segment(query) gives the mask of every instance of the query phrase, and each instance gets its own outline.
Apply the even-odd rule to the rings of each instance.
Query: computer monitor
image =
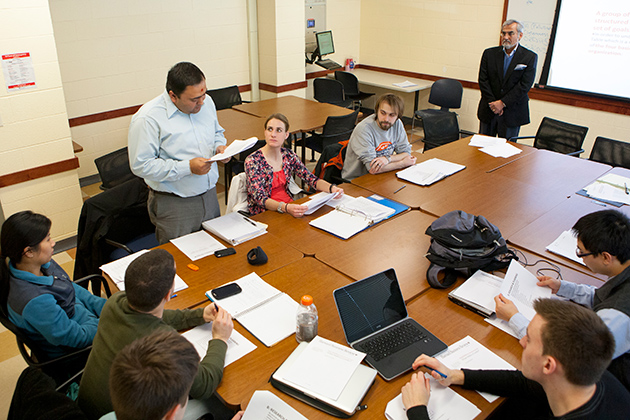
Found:
[[[330,54],[335,53],[332,32],[333,31],[324,31],[316,33],[317,49],[317,53],[318,51],[320,57]]]

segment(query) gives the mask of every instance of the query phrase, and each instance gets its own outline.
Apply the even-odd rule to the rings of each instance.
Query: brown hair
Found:
[[[140,311],[148,312],[156,308],[161,302],[170,290],[173,285],[176,270],[173,256],[167,251],[162,249],[154,249],[136,258],[131,262],[126,271],[124,280],[126,293],[129,304],[134,308]]]
[[[187,398],[199,365],[199,356],[192,344],[173,330],[158,330],[151,334],[136,340],[121,350],[114,359],[110,369],[109,386],[112,404],[118,420],[142,420],[161,419],[178,404],[185,408]]]
[[[541,316],[545,322],[541,329],[541,334],[543,349],[543,354],[555,357],[563,367],[566,378],[572,384],[582,386],[591,385],[597,382],[611,361],[615,346],[614,339],[608,328],[600,317],[593,311],[572,302],[553,299],[539,299],[534,302],[534,310]]]
[[[397,113],[399,119],[403,117],[404,111],[404,101],[397,95],[391,93],[387,93],[380,96],[376,102],[375,107],[375,112],[377,115],[379,110],[382,102],[384,102],[391,106],[393,110]]]
[[[270,120],[275,119],[280,120],[285,126],[285,132],[289,132],[289,123],[288,119],[284,114],[278,113],[274,113],[267,118],[264,125],[264,128],[267,129],[267,124],[268,124]]]

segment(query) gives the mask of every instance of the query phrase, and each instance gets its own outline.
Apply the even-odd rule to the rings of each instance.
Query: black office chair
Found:
[[[128,148],[125,147],[100,157],[94,160],[97,169],[102,182],[100,189],[105,190],[137,177],[131,172],[128,154]]]
[[[302,160],[305,161],[305,148],[311,149],[311,162],[314,162],[314,152],[321,153],[327,145],[337,143],[341,141],[348,140],[357,122],[359,110],[356,110],[349,114],[341,116],[330,116],[328,117],[321,133],[311,132],[309,136],[295,142],[297,148],[298,144],[303,146],[302,155]]]
[[[415,126],[415,119],[421,119],[424,129],[424,135],[425,151],[430,149],[460,139],[459,127],[456,113],[450,111],[451,107],[457,109],[461,107],[463,93],[463,89],[462,85],[459,81],[451,79],[441,79],[434,82],[431,88],[429,99],[429,103],[442,107],[439,109],[427,109],[415,111],[412,120],[412,133]]]
[[[238,157],[234,156],[224,167],[224,179],[226,192],[225,195],[225,201],[227,205],[228,199],[228,193],[231,182],[233,176],[238,174],[244,172],[244,161],[248,156],[264,146],[267,142],[264,140],[258,140],[254,146],[249,149],[239,153]]]
[[[319,102],[332,104],[346,108],[352,107],[353,101],[345,98],[344,88],[342,83],[336,80],[325,78],[317,78],[313,80],[314,94],[314,99]]]
[[[358,104],[358,110],[362,105],[362,101],[376,95],[373,93],[361,92],[359,89],[359,82],[356,76],[350,72],[342,71],[335,71],[335,79],[342,83],[344,87],[344,91],[346,98],[353,100],[354,104]]]
[[[42,369],[46,374],[54,379],[57,385],[63,384],[73,377],[84,368],[91,346],[80,349],[72,348],[63,348],[67,352],[62,356],[52,358],[42,349],[37,342],[33,340],[22,330],[18,327],[9,319],[7,305],[7,296],[5,290],[0,297],[0,322],[4,327],[15,335],[17,346],[24,360],[29,366]],[[111,297],[111,292],[108,284],[104,277],[98,274],[94,274],[80,279],[74,282],[87,289],[91,286],[93,295],[101,296],[101,287],[103,288],[107,297]]]
[[[241,97],[239,89],[237,85],[231,86],[217,89],[207,90],[207,94],[211,97],[214,103],[217,110],[228,109],[236,105],[239,105],[243,103],[249,101],[243,101]]]
[[[508,141],[515,141],[520,139],[535,138],[533,146],[536,148],[553,151],[572,156],[577,156],[584,152],[582,146],[588,131],[588,127],[580,126],[544,117],[539,127],[535,136],[512,137]]]
[[[148,194],[149,190],[142,178],[135,178],[103,192],[86,200],[83,205],[78,224],[77,243],[74,273],[74,278],[80,278],[87,275],[100,273],[100,266],[122,256],[159,245],[155,236],[155,226],[151,223],[147,208]]]
[[[589,160],[607,164],[616,167],[621,167],[630,169],[630,143],[620,141],[598,136],[596,139],[590,155]]]

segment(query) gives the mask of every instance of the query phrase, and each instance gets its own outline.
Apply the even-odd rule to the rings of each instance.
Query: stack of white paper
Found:
[[[205,221],[202,224],[203,229],[209,231],[232,245],[237,245],[244,242],[267,233],[266,229],[268,225],[257,222],[236,212],[232,212],[223,216]]]
[[[409,167],[396,173],[397,177],[419,185],[425,186],[430,185],[465,168],[465,166],[435,158],[433,158]]]
[[[487,146],[480,149],[480,151],[488,154],[494,157],[500,157],[507,158],[513,156],[522,152],[522,150],[511,144],[506,142],[502,144],[496,144],[491,146]]]
[[[194,261],[213,254],[216,250],[227,249],[221,243],[202,230],[190,234],[179,237],[170,241],[183,253],[189,258]]]
[[[625,177],[618,175],[609,173],[601,177],[585,188],[586,193],[591,197],[609,201],[619,202],[630,205],[630,178]]]
[[[111,262],[103,265],[99,268],[111,278],[120,291],[125,290],[124,279],[126,270],[131,262],[141,255],[150,251],[148,250],[142,250],[135,253]],[[175,277],[175,284],[174,293],[188,288],[187,284],[176,274]]]
[[[499,295],[503,279],[494,275],[478,270],[460,286],[449,293],[449,298],[457,303],[486,317],[490,316],[495,310],[495,306],[494,297]]]
[[[443,386],[433,379],[431,379],[431,390],[429,402],[427,408],[430,419],[443,420],[473,420],[481,411],[473,404],[448,387]],[[405,410],[402,400],[402,394],[400,394],[386,405],[385,417],[390,420],[407,420],[407,416]]]
[[[248,404],[244,414],[241,420],[276,420],[280,419],[287,420],[308,420],[304,416],[271,392],[263,390],[256,390]]]
[[[487,135],[474,134],[469,142],[469,146],[478,147],[487,147],[505,144],[507,140],[504,138],[485,136]]]
[[[336,194],[332,193],[321,192],[317,194],[312,196],[311,196],[310,200],[303,204],[309,208],[304,214],[309,215],[313,213],[335,198]]]

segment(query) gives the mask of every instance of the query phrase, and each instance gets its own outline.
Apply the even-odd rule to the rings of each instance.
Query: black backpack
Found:
[[[508,267],[510,260],[517,258],[514,252],[509,250],[498,228],[482,216],[474,216],[460,210],[456,210],[445,214],[433,222],[427,229],[425,233],[431,237],[431,244],[426,257],[432,262],[427,272],[427,279],[430,285],[435,288],[446,288],[452,285],[456,280],[458,271],[469,278],[478,269],[490,271]],[[441,282],[438,278],[441,271],[445,271],[445,277]]]

